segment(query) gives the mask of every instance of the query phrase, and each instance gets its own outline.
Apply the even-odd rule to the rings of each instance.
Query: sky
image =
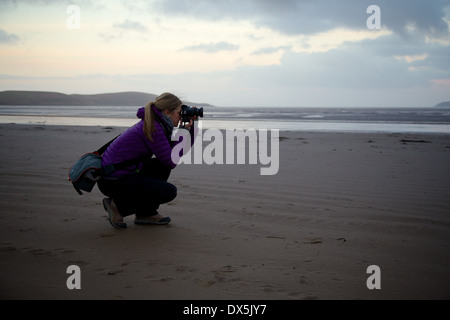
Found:
[[[106,0],[102,1],[76,0],[0,0],[0,90],[28,90],[86,94],[131,91],[154,93],[172,92],[184,100],[208,103],[218,106],[237,106],[362,107],[429,107],[450,99],[450,0],[436,0],[229,0],[154,0],[146,1]]]

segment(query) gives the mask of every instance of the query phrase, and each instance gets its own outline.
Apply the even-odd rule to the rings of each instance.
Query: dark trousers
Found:
[[[171,169],[161,164],[158,159],[153,158],[144,163],[143,167],[139,173],[132,174],[116,179],[102,179],[98,182],[98,186],[101,192],[106,196],[112,198],[122,216],[127,216],[135,214],[137,218],[145,217],[158,214],[157,210],[160,205],[172,201],[177,196],[177,188],[172,184],[167,182]]]

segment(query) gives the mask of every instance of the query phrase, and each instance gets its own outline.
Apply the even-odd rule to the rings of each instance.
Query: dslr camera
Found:
[[[181,111],[182,121],[184,123],[189,122],[192,117],[203,117],[203,108],[196,108],[185,105],[182,105]]]

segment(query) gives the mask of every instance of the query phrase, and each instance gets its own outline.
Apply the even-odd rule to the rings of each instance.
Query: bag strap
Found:
[[[119,163],[110,164],[105,166],[102,166],[100,170],[100,174],[102,177],[110,174],[116,171],[124,169],[134,164],[137,164],[149,157],[146,154],[145,156],[137,157],[138,158],[129,159]]]
[[[100,155],[102,155],[106,150],[111,143],[121,135],[120,133],[119,135],[118,135],[114,138],[108,142],[95,152],[98,153]]]

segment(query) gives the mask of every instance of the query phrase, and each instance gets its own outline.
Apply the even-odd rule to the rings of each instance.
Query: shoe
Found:
[[[164,217],[159,214],[140,218],[135,218],[134,222],[135,224],[150,225],[166,225],[171,222],[171,218],[169,217]]]
[[[123,222],[123,218],[120,214],[117,208],[114,204],[112,199],[110,198],[104,198],[103,201],[104,210],[108,212],[108,219],[112,226],[117,229],[122,229],[127,228],[127,224]]]

